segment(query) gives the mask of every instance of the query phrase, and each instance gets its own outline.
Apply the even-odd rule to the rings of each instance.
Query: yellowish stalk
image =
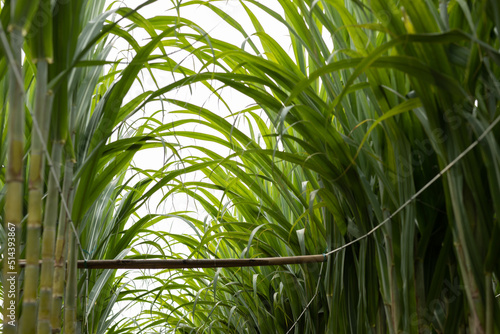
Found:
[[[23,131],[24,125],[24,88],[19,81],[22,72],[21,63],[21,51],[23,40],[21,27],[11,27],[11,45],[14,64],[10,64],[9,119],[8,143],[9,147],[6,178],[6,184],[7,190],[5,208],[5,230],[7,234],[7,241],[4,256],[3,291],[4,295],[3,312],[3,334],[17,334],[18,324],[19,268],[20,237],[21,231],[20,223],[23,216],[23,171],[24,137]]]

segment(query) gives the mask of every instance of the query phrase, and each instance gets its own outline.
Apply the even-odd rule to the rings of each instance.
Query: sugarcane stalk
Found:
[[[40,334],[57,333],[61,331],[61,307],[63,303],[63,291],[66,269],[63,265],[65,258],[65,244],[66,222],[68,218],[67,205],[70,194],[73,164],[69,159],[73,159],[73,155],[65,151],[67,160],[65,165],[63,186],[59,188],[61,154],[68,138],[68,78],[64,77],[54,88],[58,100],[54,102],[53,117],[53,133],[57,155],[53,160],[54,165],[57,169],[57,177],[53,177],[55,187],[52,194],[49,183],[49,196],[53,195],[53,202],[46,204],[46,212],[51,211],[46,216],[50,215],[50,218],[44,220],[44,236],[42,248],[43,257],[42,266],[39,318],[38,326]],[[68,10],[72,5],[73,1],[66,1],[59,0],[50,2],[58,8],[53,13],[54,32],[47,38],[55,43],[53,51],[54,63],[50,72],[52,79],[68,69],[71,56],[71,44],[77,42],[70,39],[71,33],[75,28],[74,21],[79,16],[71,16]],[[65,201],[58,210],[58,190],[61,190],[61,201]],[[59,227],[56,223],[59,215]]]
[[[25,280],[23,298],[23,310],[20,321],[19,332],[28,334],[36,333],[37,303],[38,280],[39,274],[39,248],[43,206],[42,201],[44,184],[43,180],[44,172],[44,145],[48,133],[50,117],[47,113],[49,100],[47,87],[48,73],[48,63],[52,59],[51,44],[47,40],[52,38],[51,20],[41,22],[37,20],[32,25],[32,16],[38,14],[46,17],[51,14],[50,5],[50,0],[36,1],[16,1],[16,7],[13,14],[15,20],[22,27],[22,34],[29,33],[26,38],[32,52],[32,59],[37,66],[33,122],[31,150],[30,154],[28,208],[27,228]]]
[[[38,334],[51,334],[51,326],[50,319],[52,300],[52,290],[54,271],[54,253],[59,196],[59,179],[61,158],[63,143],[57,140],[53,145],[52,158],[52,171],[49,175],[49,179],[47,196],[43,226],[42,251],[42,263],[40,283],[40,292],[38,314]]]
[[[61,206],[59,217],[55,253],[55,258],[54,279],[52,297],[51,322],[52,333],[57,333],[61,332],[61,314],[64,291],[64,288],[66,269],[65,265],[67,252],[67,232],[72,233],[72,230],[68,228],[67,224],[68,220],[67,213],[63,204]],[[62,195],[69,207],[73,172],[74,159],[70,156],[65,163],[64,176]]]
[[[3,281],[4,293],[3,316],[3,334],[10,334],[17,333],[18,324],[19,262],[21,228],[20,224],[23,217],[23,186],[24,124],[24,89],[21,75],[22,71],[21,60],[21,50],[23,43],[22,28],[16,24],[10,28],[12,60],[9,70],[9,81],[10,85],[9,96],[9,111],[8,158],[6,176],[6,184],[7,190],[5,208],[5,230],[7,234],[7,242],[4,255]]]
[[[42,217],[43,177],[44,173],[44,150],[43,143],[45,143],[48,132],[48,116],[46,112],[47,100],[47,77],[48,65],[46,60],[40,60],[37,65],[38,70],[37,75],[34,120],[38,125],[40,132],[34,129],[32,138],[29,177],[29,189],[26,254],[26,262],[25,277],[27,278],[24,285],[23,306],[23,312],[20,322],[20,333],[32,334],[36,332],[37,303],[38,278],[39,274],[39,258],[40,236]]]
[[[76,334],[77,308],[76,301],[77,303],[77,252],[75,240],[75,236],[71,230],[67,228],[68,250],[68,258],[67,281],[64,299],[64,320],[63,329],[65,334]]]

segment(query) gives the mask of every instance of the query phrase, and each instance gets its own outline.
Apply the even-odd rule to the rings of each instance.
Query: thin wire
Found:
[[[317,295],[319,290],[319,286],[321,281],[321,276],[323,268],[324,262],[321,265],[318,281],[316,287],[315,293],[314,295],[301,313],[298,317],[296,321],[294,323],[289,329],[286,333],[287,334],[289,334],[299,321],[313,301]]]
[[[466,149],[444,168],[430,181],[416,193],[407,201],[400,207],[395,211],[386,219],[367,233],[364,235],[348,243],[329,252],[323,255],[328,256],[341,250],[346,248],[351,245],[367,237],[372,234],[378,229],[386,223],[410,203],[445,173],[455,164],[476,146],[493,128],[500,120],[500,116],[495,119],[495,121],[486,128],[484,132]],[[297,319],[290,329],[288,330],[286,334],[289,334],[304,314],[310,305],[316,297],[318,293],[319,286],[321,279],[321,272],[323,268],[323,262],[322,264],[320,274],[316,288],[315,295],[311,299]],[[499,293],[495,298],[500,297]]]
[[[374,228],[364,235],[358,238],[351,241],[346,244],[331,251],[325,254],[328,256],[334,253],[338,252],[359,241],[367,237],[372,234],[382,226],[392,219],[392,218],[420,195],[424,191],[437,180],[452,167],[462,158],[476,146],[493,128],[500,120],[500,115],[485,130],[477,139],[442,170],[432,179],[408,200],[387,218]]]

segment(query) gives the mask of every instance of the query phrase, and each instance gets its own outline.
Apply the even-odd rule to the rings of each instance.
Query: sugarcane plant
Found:
[[[103,1],[2,1],[0,16],[0,76],[1,98],[0,145],[3,227],[1,234],[3,261],[3,333],[132,333],[141,332],[272,333],[500,333],[499,263],[500,143],[500,8],[495,0],[408,1],[277,0],[281,10],[257,0],[237,1],[251,23],[250,29],[224,9],[224,1],[173,2],[174,15],[141,16],[142,6],[105,10]],[[77,270],[77,260],[104,259],[278,257],[323,254],[324,263],[265,267],[157,271],[133,279],[112,270]],[[243,42],[237,45],[210,35],[198,24],[180,15],[188,6],[203,6],[240,34]],[[139,210],[160,192],[164,203],[176,194],[191,199],[206,215],[206,219],[186,210],[138,215]],[[176,90],[202,84],[230,113],[177,98]],[[161,149],[171,156],[159,170],[143,170],[132,165],[134,155],[143,149]],[[263,25],[262,14],[288,29],[290,49],[273,36],[273,28]],[[108,58],[115,39],[127,41],[132,57]],[[229,90],[248,97],[253,103],[237,111],[223,93]],[[183,221],[194,233],[186,235],[152,227]],[[155,84],[154,90],[142,91],[133,88],[147,74]],[[141,305],[142,311],[132,314],[116,310],[117,303]],[[169,82],[155,81],[156,73],[172,73]],[[139,29],[149,37],[141,44],[132,34]],[[148,104],[161,105],[159,113],[147,113]],[[141,244],[155,250],[143,254]],[[20,259],[26,259],[24,270],[18,267]],[[160,121],[167,112],[172,119]]]
[[[23,35],[30,12],[29,8],[13,5],[10,9],[12,18],[7,27],[9,34],[11,46],[7,55],[9,59],[8,65],[9,99],[9,112],[10,120],[8,128],[8,163],[6,167],[5,183],[6,187],[5,220],[5,232],[6,236],[3,251],[3,286],[8,288],[4,290],[3,316],[4,322],[4,333],[15,333],[18,315],[17,306],[17,297],[19,293],[19,266],[21,222],[23,215],[23,205],[24,175],[23,166],[24,144],[24,82],[21,69],[21,53],[24,40]],[[7,39],[3,22],[2,23],[2,41]],[[6,60],[3,66],[7,66]]]
[[[183,81],[190,82],[218,81],[223,89],[236,91],[250,97],[256,104],[224,118],[218,112],[171,98],[167,101],[179,108],[171,113],[191,116],[191,121],[221,135],[176,131],[176,137],[196,138],[198,144],[187,147],[198,152],[183,160],[182,172],[202,171],[206,179],[184,182],[171,173],[151,175],[156,188],[169,187],[166,197],[176,192],[187,194],[209,213],[204,221],[183,213],[197,234],[192,236],[162,235],[188,247],[188,256],[207,258],[277,256],[324,253],[328,264],[264,268],[207,269],[172,274],[152,297],[138,291],[135,298],[150,298],[151,307],[135,320],[148,329],[162,324],[171,332],[262,333],[369,333],[500,333],[498,217],[499,213],[500,56],[500,13],[497,1],[291,1],[279,0],[282,14],[258,1],[240,1],[254,27],[250,31],[215,1],[190,1],[179,6],[205,6],[242,35],[244,43],[236,45],[212,37],[196,47],[179,38],[176,45],[189,50],[205,69]],[[258,15],[267,15],[289,30],[291,51],[272,37],[272,28],[263,26]],[[251,136],[242,132],[241,119],[249,121]],[[231,150],[229,155],[221,155],[215,145]],[[154,277],[162,279],[167,272],[160,272]],[[153,310],[157,320],[149,322]]]
[[[3,1],[1,7],[1,59],[0,66],[2,94],[1,150],[2,166],[1,181],[3,278],[3,333],[51,333],[104,332],[110,324],[114,303],[128,294],[119,294],[125,285],[114,271],[77,271],[77,260],[123,258],[133,247],[139,233],[154,223],[164,219],[162,215],[149,215],[139,220],[130,231],[127,226],[138,207],[128,205],[140,199],[146,200],[149,195],[143,196],[149,183],[128,174],[134,154],[142,149],[158,147],[175,149],[176,144],[163,141],[156,128],[160,126],[151,119],[132,128],[125,121],[138,111],[136,107],[154,92],[138,90],[134,84],[141,83],[138,74],[143,71],[154,75],[148,63],[158,58],[166,60],[163,71],[182,73],[184,67],[170,61],[163,45],[183,34],[178,31],[181,26],[197,27],[194,23],[175,17],[165,17],[159,29],[138,13],[139,9],[155,1],[148,1],[134,9],[124,7],[105,11],[105,1],[41,1]],[[118,38],[125,39],[133,49],[132,58],[107,59],[113,44]],[[133,29],[144,29],[151,37],[151,41],[141,46],[132,35]],[[199,39],[203,38],[203,31],[199,29]],[[158,49],[162,55],[151,55]],[[26,266],[19,267],[21,259]]]

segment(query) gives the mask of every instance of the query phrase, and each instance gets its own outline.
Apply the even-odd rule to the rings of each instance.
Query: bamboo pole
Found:
[[[78,269],[176,269],[199,268],[241,267],[255,267],[260,266],[283,265],[311,263],[325,262],[326,255],[320,254],[318,255],[311,255],[284,257],[254,258],[248,259],[170,259],[166,260],[162,259],[142,260],[133,259],[111,260],[78,260]],[[21,266],[25,265],[25,261],[20,261]]]

